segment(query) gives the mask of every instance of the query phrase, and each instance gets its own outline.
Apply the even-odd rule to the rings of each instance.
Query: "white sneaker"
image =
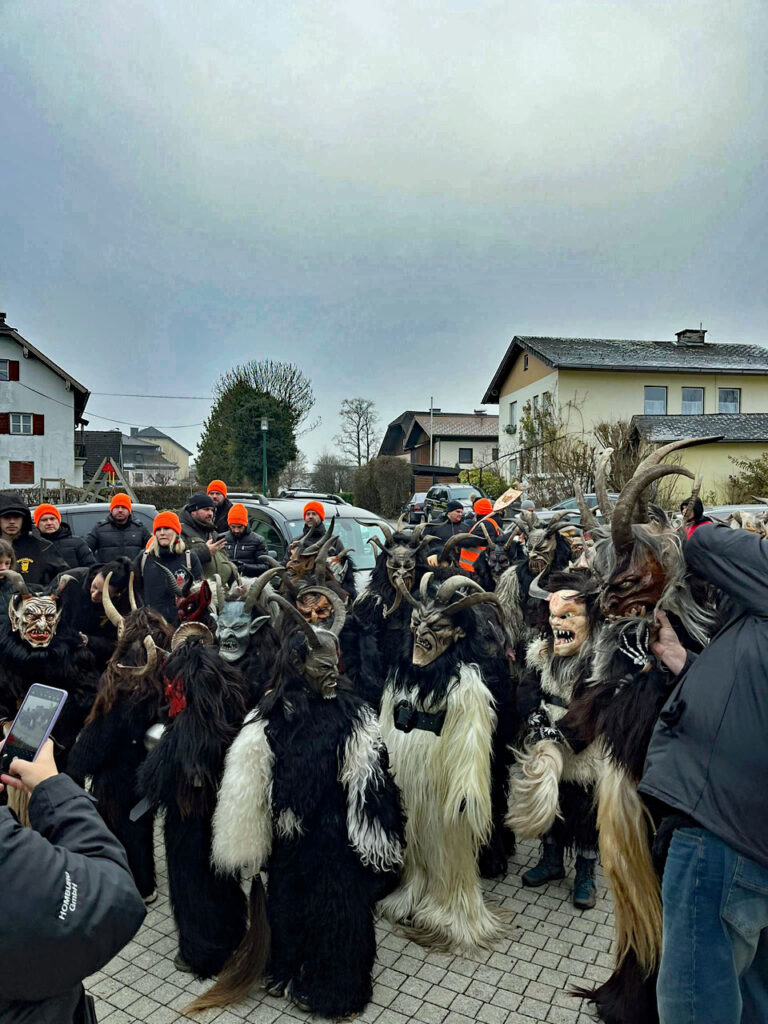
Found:
[[[144,897],[143,901],[147,907],[152,904],[156,901],[158,897],[158,892],[156,888],[148,896]]]

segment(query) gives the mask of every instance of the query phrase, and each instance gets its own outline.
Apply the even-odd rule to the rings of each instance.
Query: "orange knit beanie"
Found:
[[[493,512],[493,504],[488,498],[480,498],[474,503],[473,508],[474,512],[478,515],[484,516],[489,515]]]
[[[212,480],[207,487],[207,493],[210,494],[213,490],[222,493],[226,498],[227,492],[227,484],[220,480]]]
[[[319,501],[311,500],[305,504],[303,511],[303,518],[306,519],[307,512],[314,511],[320,517],[321,521],[325,521],[325,511],[324,506]]]
[[[178,515],[172,511],[163,511],[157,514],[153,522],[153,535],[160,528],[171,528],[177,535],[181,536],[181,527]]]
[[[132,508],[132,503],[130,498],[126,493],[119,492],[112,497],[110,504],[110,511],[119,506],[126,507],[130,512]]]
[[[61,515],[58,509],[54,506],[50,504],[41,504],[34,510],[34,524],[37,526],[41,517],[45,515],[51,515],[55,516],[60,524],[61,520]]]
[[[234,504],[228,513],[227,519],[228,525],[237,525],[248,526],[248,515],[245,506],[241,504]]]

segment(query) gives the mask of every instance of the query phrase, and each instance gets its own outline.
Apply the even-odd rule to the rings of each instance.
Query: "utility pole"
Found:
[[[262,479],[262,493],[267,497],[267,481],[268,477],[267,468],[267,442],[268,420],[266,417],[261,417],[262,446],[262,460],[263,464]]]
[[[430,465],[434,465],[434,455],[433,432],[434,413],[433,406],[433,396],[430,396]]]

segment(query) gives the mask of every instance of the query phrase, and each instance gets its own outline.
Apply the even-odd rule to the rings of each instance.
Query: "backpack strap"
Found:
[[[139,575],[143,578],[146,562],[149,556],[149,552],[145,549],[142,554],[139,569]]]

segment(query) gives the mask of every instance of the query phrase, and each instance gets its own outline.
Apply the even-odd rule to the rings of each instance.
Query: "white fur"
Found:
[[[515,833],[518,838],[534,839],[548,832],[557,817],[562,817],[559,808],[559,786],[563,772],[564,758],[563,744],[550,740],[538,741],[530,751],[515,751],[516,764],[510,766],[508,810],[505,822]]]
[[[441,735],[418,729],[406,734],[394,727],[393,710],[398,700],[409,699],[418,710],[435,713],[443,707],[419,702],[416,690],[391,677],[384,690],[381,717],[382,732],[390,754],[393,772],[403,795],[407,813],[407,841],[401,886],[383,902],[383,912],[392,921],[409,924],[409,932],[416,940],[445,949],[466,949],[490,945],[505,934],[505,922],[497,910],[484,902],[479,881],[476,853],[491,831],[490,762],[492,737],[496,722],[493,699],[476,665],[462,665],[458,679],[445,700],[446,716]]]
[[[275,830],[280,837],[289,839],[304,834],[304,827],[301,819],[290,807],[281,811],[276,822]]]
[[[363,706],[346,742],[339,778],[347,793],[347,825],[349,840],[364,865],[381,872],[399,867],[403,861],[403,851],[401,843],[396,838],[388,836],[379,821],[370,817],[366,811],[366,794],[369,789],[376,790],[384,787],[386,781],[380,758],[384,746],[376,716],[368,706]]]
[[[271,852],[273,833],[271,809],[274,757],[267,738],[264,721],[255,710],[246,715],[245,724],[228,751],[216,809],[213,818],[212,862],[216,868],[224,872],[238,871],[242,868],[255,875],[266,862]]]

